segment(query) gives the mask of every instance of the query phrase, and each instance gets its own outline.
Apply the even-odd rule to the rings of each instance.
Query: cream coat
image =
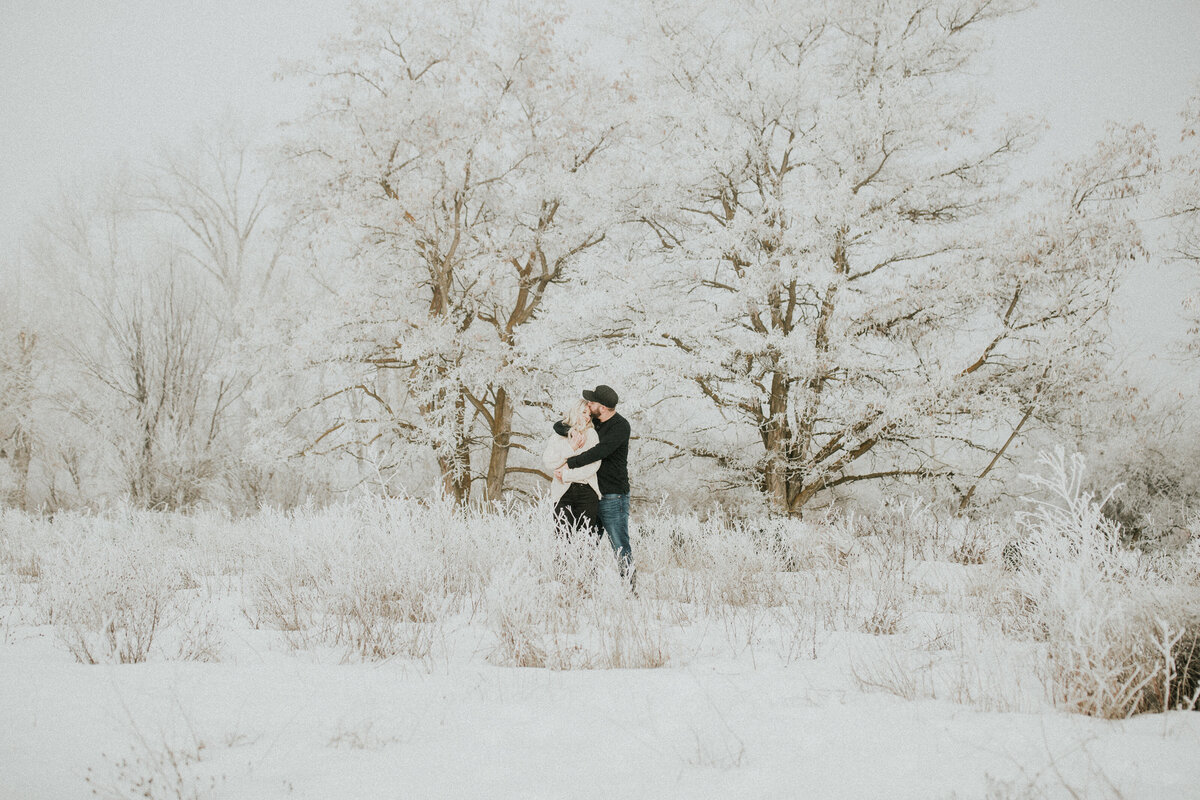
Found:
[[[587,428],[583,446],[577,450],[573,449],[568,438],[555,434],[551,436],[543,456],[543,463],[547,471],[553,475],[554,471],[564,464],[567,458],[585,451],[599,443],[599,436],[593,428]],[[601,496],[596,476],[601,462],[597,461],[575,469],[564,469],[562,482],[553,478],[550,489],[552,500],[557,504],[571,483],[586,483],[594,490],[598,498]]]

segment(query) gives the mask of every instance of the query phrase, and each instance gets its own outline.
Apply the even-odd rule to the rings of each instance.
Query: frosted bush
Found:
[[[138,663],[147,659],[159,633],[180,615],[175,595],[179,579],[179,569],[169,553],[149,542],[113,534],[109,520],[97,519],[80,541],[62,544],[46,567],[42,599],[61,639],[78,661],[85,663]]]
[[[506,572],[496,575],[487,591],[486,603],[488,623],[494,634],[495,644],[488,659],[501,666],[544,667],[548,665],[546,638],[556,639],[558,616],[557,609],[540,596],[539,585],[534,575],[515,566]]]
[[[246,576],[247,592],[245,613],[255,627],[266,626],[283,632],[286,640],[294,649],[308,646],[316,638],[322,599],[327,594],[330,581],[329,551],[336,543],[321,544],[318,531],[312,531],[312,518],[296,515],[280,527],[285,535],[257,544],[261,551],[255,570]]]
[[[319,644],[342,648],[346,658],[373,660],[401,657],[427,660],[444,637],[447,618],[463,611],[477,612],[493,571],[500,565],[525,559],[524,551],[530,530],[536,530],[535,509],[464,509],[442,502],[428,503],[365,497],[344,505],[298,512],[283,522],[281,534],[264,547],[258,574],[251,577],[251,599],[245,613],[255,624],[280,630],[292,648],[308,648]]]
[[[1112,718],[1169,707],[1172,695],[1183,700],[1171,687],[1180,682],[1176,659],[1179,644],[1195,638],[1200,600],[1196,592],[1172,584],[1145,554],[1122,545],[1120,528],[1100,511],[1104,501],[1084,490],[1084,465],[1081,456],[1067,458],[1060,452],[1040,459],[1047,474],[1030,478],[1046,495],[1022,520],[1025,534],[1020,543],[1020,565],[1013,580],[1025,602],[1028,626],[1046,645],[1045,683],[1055,703],[1089,715]]]
[[[4,534],[0,538],[0,568],[23,580],[35,580],[39,578],[41,571],[37,552],[39,536],[32,517],[14,509],[0,506],[0,530]]]
[[[663,599],[696,604],[702,611],[709,612],[724,606],[779,605],[785,601],[785,590],[778,574],[786,570],[785,555],[779,545],[773,520],[732,521],[719,518],[702,521],[694,517],[676,515],[643,524],[638,530],[646,532],[644,539],[639,539],[638,562],[643,571],[656,573],[655,590]]]
[[[666,632],[650,601],[640,601],[631,595],[629,586],[619,576],[608,543],[563,539],[544,529],[530,537],[518,559],[495,571],[486,592],[485,605],[488,625],[495,640],[489,659],[500,665],[567,669],[650,668],[665,665],[669,659]]]
[[[367,660],[379,660],[401,655],[417,659],[429,658],[437,636],[436,627],[450,603],[444,592],[446,585],[441,564],[434,560],[435,554],[414,530],[400,530],[387,533],[376,530],[364,530],[342,542],[330,567],[329,583],[323,599],[327,609],[332,641],[347,648],[349,653]]]
[[[229,634],[231,625],[246,624],[294,649],[320,649],[344,660],[414,660],[431,667],[437,654],[468,653],[497,665],[561,669],[651,668],[713,656],[758,659],[775,654],[783,664],[873,636],[892,656],[855,663],[860,682],[905,694],[942,696],[985,707],[1013,707],[1015,696],[1002,671],[977,664],[981,649],[1008,653],[1008,671],[1040,676],[1054,703],[1104,717],[1196,702],[1197,548],[1191,545],[1168,557],[1124,548],[1083,487],[1076,461],[1058,457],[1037,485],[1047,496],[1023,520],[1022,569],[997,582],[1000,523],[949,517],[910,501],[890,503],[877,514],[831,514],[822,519],[699,517],[685,514],[638,512],[632,527],[638,572],[637,594],[620,578],[608,542],[568,541],[554,534],[547,503],[461,508],[448,503],[364,497],[338,505],[233,518],[217,512],[178,514],[115,510],[102,515],[60,514],[51,519],[8,513],[0,557],[5,627],[48,622],[79,660],[124,662],[150,659],[215,660],[246,633]],[[928,685],[914,684],[902,673],[909,663],[932,665]],[[35,597],[40,615],[13,610]]]

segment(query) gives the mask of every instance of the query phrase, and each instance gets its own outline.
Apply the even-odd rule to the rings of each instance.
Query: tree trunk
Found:
[[[801,517],[803,509],[824,486],[824,483],[820,481],[816,481],[806,486],[798,486],[795,494],[792,499],[792,504],[788,512]]]
[[[830,326],[835,309],[841,280],[850,273],[845,241],[847,230],[843,228],[838,231],[834,252],[831,257],[838,278],[829,284],[823,297],[814,333],[814,349],[817,356],[816,372],[807,381],[806,406],[794,438],[788,442],[789,451],[784,462],[789,468],[785,485],[787,489],[781,509],[787,513],[799,516],[803,508],[824,486],[819,470],[814,470],[810,476],[798,474],[797,465],[815,457],[813,444],[819,410],[828,377],[825,362],[830,346]],[[810,483],[805,484],[806,477],[813,477]]]
[[[493,410],[491,432],[492,442],[485,489],[485,500],[491,501],[500,499],[504,489],[512,432],[513,406],[504,389],[498,388],[495,395],[496,399]]]
[[[788,424],[788,384],[786,378],[777,371],[773,376],[768,401],[768,415],[765,440],[767,455],[765,487],[769,502],[778,511],[789,512],[789,481],[790,467],[789,462],[792,433]]]
[[[438,462],[442,474],[443,492],[458,505],[465,505],[469,499],[471,485],[469,445],[464,428],[465,420],[466,399],[461,391],[458,391],[455,403],[454,443],[450,456],[438,455]]]

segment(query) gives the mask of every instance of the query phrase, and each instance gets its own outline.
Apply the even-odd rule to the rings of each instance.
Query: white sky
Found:
[[[193,127],[227,113],[265,126],[299,109],[299,87],[272,80],[281,58],[306,58],[327,33],[344,27],[348,0],[0,0],[0,261],[11,257],[22,231],[67,180],[99,174],[114,160],[148,156],[158,144],[183,139]],[[1001,110],[1035,112],[1051,125],[1038,161],[1072,152],[1101,136],[1106,120],[1147,122],[1168,146],[1177,138],[1177,114],[1200,79],[1200,0],[1044,0],[1037,8],[1002,24],[986,80]],[[1177,273],[1156,268],[1138,276],[1122,295],[1121,346],[1140,364],[1163,349],[1174,328],[1141,323],[1173,316],[1181,291]]]

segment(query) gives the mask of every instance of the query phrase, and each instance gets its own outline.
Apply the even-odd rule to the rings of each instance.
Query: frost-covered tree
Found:
[[[671,151],[661,162],[672,167],[670,189],[643,212],[659,243],[661,264],[653,272],[655,291],[643,291],[630,305],[644,342],[667,352],[666,368],[689,379],[694,394],[730,424],[725,432],[673,436],[679,451],[714,459],[730,479],[758,485],[778,511],[798,512],[824,491],[865,481],[944,472],[973,472],[1000,455],[1030,409],[1044,409],[1081,374],[1079,356],[1091,348],[1118,272],[1136,248],[1136,232],[1114,202],[1154,169],[1151,147],[1139,132],[1115,132],[1096,154],[1070,167],[1041,193],[1020,193],[1009,177],[1012,162],[1032,135],[1029,124],[1014,124],[992,133],[979,130],[982,102],[972,90],[971,69],[985,42],[980,31],[1020,5],[1002,0],[890,0],[820,3],[774,0],[679,5],[666,0],[651,0],[648,50],[662,77],[659,101]],[[986,463],[969,467],[982,449]]]
[[[114,492],[124,493],[135,503],[152,507],[177,507],[208,499],[233,503],[242,498],[248,410],[241,399],[262,369],[243,352],[242,335],[265,299],[281,252],[280,229],[266,224],[269,179],[250,167],[250,143],[223,130],[197,136],[198,145],[139,168],[116,173],[94,190],[77,189],[67,193],[44,215],[28,249],[32,273],[27,299],[43,310],[38,322],[43,351],[51,361],[46,371],[60,418],[62,465],[87,499]],[[89,463],[80,468],[81,452]]]
[[[220,471],[229,503],[257,506],[264,502],[297,502],[302,492],[315,487],[296,473],[301,462],[284,460],[301,448],[296,431],[281,424],[291,399],[304,391],[284,366],[286,343],[281,341],[275,324],[282,308],[305,304],[291,254],[291,220],[286,217],[272,165],[263,155],[275,155],[233,119],[199,129],[180,144],[164,149],[140,169],[132,189],[134,210],[153,225],[155,239],[164,243],[180,279],[191,285],[181,302],[199,301],[202,320],[212,327],[216,348],[214,367],[207,376],[217,402],[212,435],[233,445],[236,453]]]
[[[275,176],[256,154],[257,146],[249,134],[232,120],[198,130],[183,144],[163,151],[140,171],[135,200],[136,209],[155,215],[167,223],[166,232],[179,259],[200,278],[215,285],[208,294],[221,297],[219,307],[212,309],[224,326],[236,332],[244,328],[256,305],[277,294],[286,276],[280,266],[285,250],[287,224],[280,216],[278,198],[274,194]]]
[[[1164,204],[1164,212],[1170,223],[1170,238],[1169,251],[1173,257],[1184,262],[1200,266],[1200,92],[1196,92],[1188,101],[1181,115],[1183,123],[1180,134],[1181,151],[1170,161]],[[1191,325],[1184,346],[1193,356],[1200,352],[1200,300],[1194,292],[1185,302]]]
[[[329,274],[321,324],[310,317],[297,329],[310,345],[300,355],[327,375],[326,406],[343,403],[317,445],[382,455],[385,468],[400,462],[415,443],[435,455],[445,494],[464,502],[481,479],[486,500],[500,497],[513,473],[538,471],[509,457],[522,447],[519,414],[525,404],[545,398],[545,385],[558,380],[556,340],[533,325],[550,294],[568,291],[620,218],[624,120],[630,92],[593,71],[563,32],[563,9],[555,2],[453,0],[441,4],[363,3],[356,7],[354,30],[327,45],[325,61],[304,68],[321,95],[286,147],[296,178],[292,191],[313,240],[314,260]]]
[[[984,445],[984,468],[964,483],[960,511],[969,504],[979,484],[998,463],[1021,434],[1035,426],[1060,441],[1093,383],[1118,383],[1109,377],[1114,369],[1107,338],[1107,316],[1112,295],[1137,258],[1146,255],[1136,214],[1138,201],[1154,185],[1160,166],[1153,138],[1142,126],[1110,126],[1105,138],[1088,153],[1067,164],[1036,186],[1027,186],[1022,197],[1023,212],[1002,228],[982,258],[987,298],[978,305],[977,317],[987,325],[969,338],[978,357],[959,374],[954,390],[965,397],[951,413],[960,418],[969,413],[963,442],[970,447]]]
[[[208,379],[216,377],[216,327],[169,246],[155,240],[148,220],[136,211],[135,192],[127,176],[108,183],[90,197],[79,191],[67,196],[43,218],[40,234],[31,248],[31,261],[38,266],[41,280],[30,293],[46,311],[43,326],[56,351],[53,382],[78,450],[89,453],[88,494],[123,493],[140,506],[173,506],[197,500],[203,483],[211,478],[210,431],[219,418],[219,401],[208,403]]]

